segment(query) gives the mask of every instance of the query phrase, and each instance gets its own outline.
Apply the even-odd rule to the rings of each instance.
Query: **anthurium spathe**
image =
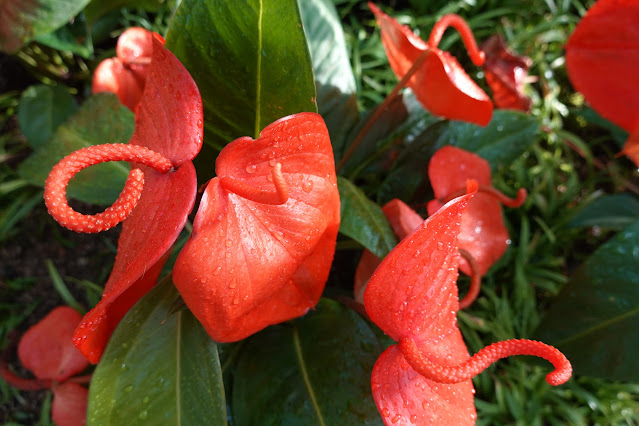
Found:
[[[73,334],[82,317],[78,312],[69,307],[57,307],[39,322],[27,330],[20,340],[18,347],[18,357],[22,365],[33,373],[36,379],[28,379],[19,377],[14,374],[3,359],[0,368],[1,375],[8,383],[22,390],[31,390],[52,389],[54,396],[52,406],[52,419],[57,425],[64,426],[84,425],[87,406],[88,390],[80,384],[69,381],[71,377],[84,370],[90,364],[73,345]]]
[[[228,144],[220,153],[216,162],[217,177],[210,181],[204,193],[195,219],[191,238],[180,252],[173,271],[173,280],[187,305],[212,338],[221,343],[240,340],[270,325],[303,315],[318,302],[330,269],[340,220],[340,206],[332,150],[327,129],[320,115],[312,113],[300,113],[280,119],[263,129],[258,139],[243,137]]]
[[[509,50],[502,36],[495,34],[482,43],[480,48],[485,54],[485,61],[481,68],[485,71],[486,81],[490,87],[493,93],[493,100],[497,108],[508,109],[513,109],[528,112],[532,104],[531,100],[525,95],[524,90],[525,81],[527,76],[528,70],[532,64],[532,60],[525,56],[516,55]]]
[[[514,207],[518,207],[525,201],[526,195],[525,189],[519,189],[516,199],[510,199],[491,186],[491,170],[488,162],[475,154],[452,146],[446,146],[437,151],[430,160],[428,171],[430,180],[436,199],[429,202],[427,206],[429,215],[433,214],[449,200],[463,193],[467,180],[472,179],[477,181],[479,185],[479,190],[476,196],[470,201],[467,210],[462,216],[459,238],[459,246],[471,254],[477,264],[480,275],[484,275],[488,270],[503,254],[506,250],[510,241],[508,233],[503,221],[501,203]],[[472,271],[468,262],[462,258],[460,268],[466,275],[471,275]]]
[[[77,232],[98,232],[113,227],[125,219],[118,244],[118,251],[113,269],[105,287],[102,299],[95,308],[86,315],[75,333],[75,344],[92,363],[98,361],[111,334],[120,320],[132,305],[154,285],[171,246],[179,234],[194,204],[197,185],[195,171],[192,161],[202,145],[202,102],[197,86],[187,71],[159,40],[153,38],[153,52],[144,93],[136,111],[136,123],[134,135],[128,144],[110,144],[91,146],[72,153],[55,166],[46,182],[45,201],[50,214],[62,225]],[[120,198],[104,212],[93,216],[83,215],[71,209],[66,202],[66,186],[73,175],[83,168],[105,161],[128,161],[139,165],[131,171]]]
[[[489,124],[494,106],[486,93],[467,75],[455,57],[437,47],[447,27],[452,26],[459,31],[474,64],[480,66],[484,61],[484,54],[478,49],[471,31],[463,19],[456,15],[445,15],[434,26],[428,42],[425,42],[411,31],[408,27],[400,25],[397,21],[381,11],[377,6],[369,2],[369,6],[376,18],[381,30],[381,36],[391,68],[400,79],[407,74],[418,60],[424,60],[407,84],[413,91],[420,102],[431,113],[451,119],[463,120],[481,125]],[[419,58],[424,54],[426,58]]]
[[[456,322],[458,307],[457,283],[459,258],[457,240],[464,210],[477,188],[476,182],[470,182],[468,193],[449,202],[420,225],[416,230],[401,241],[384,259],[371,278],[364,295],[365,308],[371,320],[399,344],[388,347],[378,359],[372,372],[371,385],[374,399],[386,425],[461,425],[474,424],[476,414],[473,402],[473,386],[470,379],[498,359],[512,355],[526,354],[540,356],[552,362],[556,369],[547,375],[547,381],[555,386],[569,380],[572,369],[567,359],[557,350],[540,342],[528,340],[510,340],[493,344],[481,350],[471,358],[464,343]]]
[[[116,47],[116,57],[103,60],[94,71],[92,86],[92,93],[111,92],[116,94],[123,105],[133,111],[140,101],[145,84],[149,65],[151,60],[153,49],[153,36],[164,43],[163,38],[157,34],[140,27],[132,27],[124,31],[118,39]]]

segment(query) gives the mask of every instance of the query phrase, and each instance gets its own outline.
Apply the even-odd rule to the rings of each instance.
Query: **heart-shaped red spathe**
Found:
[[[57,426],[82,426],[86,424],[86,418],[88,403],[88,389],[76,383],[70,382],[56,385],[52,388],[53,392],[53,399],[51,411],[52,419]]]
[[[470,358],[457,327],[456,314],[459,308],[456,282],[458,275],[458,258],[457,235],[460,230],[461,217],[473,193],[454,199],[420,225],[391,251],[381,263],[370,280],[364,295],[365,308],[370,318],[387,334],[396,341],[406,338],[412,338],[427,357],[444,365],[455,365]],[[391,425],[403,420],[404,424],[461,424],[472,423],[475,415],[471,380],[451,385],[439,384],[424,378],[410,367],[395,344],[382,354],[375,365],[371,381],[374,399],[385,423]],[[476,185],[470,185],[471,192],[476,190]]]
[[[493,105],[490,99],[482,89],[468,76],[459,63],[452,55],[429,45],[416,35],[407,27],[400,24],[394,19],[384,13],[374,4],[369,2],[369,6],[376,18],[381,30],[381,38],[391,67],[400,80],[411,68],[419,56],[426,51],[431,51],[418,71],[410,79],[407,85],[412,89],[420,103],[431,113],[450,119],[462,120],[475,123],[483,126],[489,123],[492,116]]]
[[[300,113],[280,119],[265,128],[256,141],[246,136],[231,142],[220,153],[216,162],[217,177],[208,184],[195,219],[191,238],[180,252],[173,273],[173,281],[188,306],[215,341],[227,342],[240,340],[270,325],[303,315],[319,301],[332,262],[340,217],[340,206],[332,149],[326,127],[320,115],[312,113]],[[289,189],[289,198],[284,204],[274,205],[252,201],[225,188],[221,183],[223,178],[231,178],[259,191],[275,193],[274,171],[281,164],[281,174]]]
[[[173,54],[166,49],[160,41],[154,38],[152,60],[148,70],[148,78],[143,96],[137,108],[135,131],[130,143],[147,147],[161,154],[170,160],[176,170],[163,174],[144,166],[140,166],[146,176],[141,198],[133,211],[124,222],[118,245],[116,260],[100,303],[84,317],[74,336],[75,344],[91,362],[97,363],[111,334],[128,309],[154,285],[160,273],[165,256],[181,231],[193,206],[197,189],[196,175],[192,160],[201,148],[203,111],[199,90],[190,75]]]
[[[583,94],[588,102],[599,114],[630,132],[639,126],[639,88],[635,83],[639,67],[639,5],[636,0],[598,0],[588,11],[566,43],[566,65],[569,77],[575,88]]]
[[[421,216],[401,200],[394,199],[383,205],[382,210],[385,215],[395,234],[400,241],[421,224],[424,220]],[[361,257],[355,272],[354,283],[354,293],[356,301],[363,303],[363,295],[368,281],[381,261],[378,257],[368,250],[364,250]]]
[[[494,196],[480,191],[470,202],[461,222],[461,231],[458,238],[460,248],[464,249],[470,253],[476,261],[479,268],[480,275],[484,275],[490,268],[505,252],[509,243],[509,236],[503,220],[501,204]],[[428,173],[436,198],[445,199],[465,188],[467,179],[476,180],[480,186],[491,186],[491,172],[489,163],[475,154],[452,146],[446,146],[437,151],[430,161]],[[437,200],[429,202],[427,208],[430,216],[442,207],[442,203]],[[472,272],[466,260],[462,259],[460,263],[460,269],[469,276]]]
[[[532,60],[525,56],[516,55],[509,50],[501,36],[496,34],[492,36],[481,45],[481,49],[485,54],[485,62],[482,67],[485,73],[486,81],[490,87],[493,93],[493,100],[497,108],[521,110],[526,112],[529,111],[532,104],[531,100],[523,92],[528,70],[532,64]]]
[[[82,317],[78,312],[69,307],[63,306],[54,309],[40,321],[25,332],[18,345],[18,356],[22,365],[29,370],[39,379],[48,379],[61,382],[82,371],[88,366],[88,362],[73,345],[72,336]]]

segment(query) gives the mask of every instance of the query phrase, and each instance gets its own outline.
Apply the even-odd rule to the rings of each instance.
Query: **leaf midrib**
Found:
[[[556,346],[562,346],[579,339],[584,337],[590,334],[615,324],[633,316],[639,314],[639,307],[636,308],[619,315],[615,316],[586,329],[569,337],[557,342],[552,343]]]
[[[259,5],[258,20],[258,34],[257,53],[256,76],[257,81],[256,84],[256,111],[254,135],[255,139],[259,138],[261,127],[261,123],[260,119],[261,113],[261,85],[262,49],[262,29],[263,7],[263,0],[258,0]]]
[[[311,401],[311,403],[316,413],[318,421],[321,426],[325,426],[327,424],[324,421],[323,416],[316,397],[308,374],[303,356],[299,335],[299,331],[297,327],[293,330],[293,338],[296,358],[304,381],[305,386],[309,394]]]

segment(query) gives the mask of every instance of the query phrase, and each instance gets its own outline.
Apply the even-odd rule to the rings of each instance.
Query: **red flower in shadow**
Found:
[[[220,153],[216,162],[217,177],[210,181],[203,196],[195,220],[191,238],[180,252],[173,271],[173,280],[188,307],[215,341],[228,342],[240,340],[270,325],[303,315],[318,302],[330,270],[340,221],[340,205],[332,150],[327,129],[320,115],[312,113],[300,113],[280,119],[265,128],[257,140],[245,136],[228,144]]]
[[[503,39],[500,35],[494,35],[481,44],[481,49],[485,54],[485,61],[481,68],[485,71],[486,81],[490,87],[493,93],[493,100],[497,108],[520,110],[526,112],[530,110],[532,102],[523,92],[528,70],[532,64],[532,60],[525,56],[516,55],[509,50]]]
[[[117,95],[121,103],[134,112],[142,96],[153,51],[153,37],[164,43],[164,39],[160,35],[139,27],[132,27],[123,32],[119,37],[116,47],[116,57],[103,60],[94,71],[92,86],[92,93],[111,92]]]
[[[202,145],[202,102],[197,86],[182,64],[157,39],[153,39],[153,54],[143,95],[137,108],[135,132],[128,144],[114,144],[98,145],[82,149],[71,154],[58,163],[51,172],[45,186],[45,202],[50,213],[61,225],[78,232],[98,232],[111,228],[125,219],[120,236],[115,264],[106,285],[101,301],[83,319],[74,336],[75,344],[91,362],[97,363],[111,334],[125,313],[155,284],[170,248],[181,231],[194,204],[197,187],[195,170],[192,161]],[[93,216],[82,215],[69,207],[66,200],[66,187],[71,177],[84,168],[104,161],[127,161],[139,164],[139,168],[133,169],[118,200],[104,212]]]
[[[458,310],[457,281],[459,258],[457,240],[463,212],[477,187],[472,181],[468,188],[470,193],[450,201],[404,239],[386,256],[369,281],[364,297],[366,311],[371,320],[399,344],[390,346],[381,354],[374,367],[371,379],[373,396],[385,424],[454,425],[473,424],[476,416],[471,378],[498,359],[513,355],[533,355],[542,357],[552,362],[556,369],[547,375],[547,381],[553,385],[562,384],[570,378],[572,369],[567,359],[556,349],[540,342],[527,340],[510,340],[496,343],[486,347],[470,358],[456,322],[456,314]]]
[[[74,331],[82,317],[78,312],[69,307],[57,307],[39,322],[27,330],[20,340],[18,347],[18,357],[22,366],[34,373],[35,379],[24,379],[14,374],[8,367],[5,353],[0,364],[0,373],[6,382],[22,390],[34,390],[51,389],[54,396],[52,406],[52,419],[58,426],[69,426],[84,425],[87,410],[88,390],[77,382],[86,382],[86,377],[71,378],[86,368],[89,363],[78,350],[74,347],[72,337]]]
[[[639,132],[639,88],[634,82],[639,69],[639,4],[634,0],[598,0],[588,11],[566,43],[566,66],[570,80],[575,88],[582,93],[590,105],[602,116],[632,133]],[[631,136],[621,152],[627,155],[639,166],[639,137]]]
[[[484,60],[483,52],[479,51],[473,36],[465,21],[456,15],[446,15],[434,26],[427,44],[407,27],[401,25],[395,20],[381,11],[377,6],[369,2],[369,6],[376,18],[381,30],[381,36],[391,68],[400,79],[407,74],[418,60],[424,60],[406,85],[411,88],[422,105],[431,113],[451,119],[462,120],[482,125],[489,124],[494,106],[486,94],[465,72],[455,57],[446,52],[439,50],[437,46],[446,28],[451,25],[459,31],[473,61],[477,65],[481,65]],[[426,55],[424,59],[419,58],[424,54]]]

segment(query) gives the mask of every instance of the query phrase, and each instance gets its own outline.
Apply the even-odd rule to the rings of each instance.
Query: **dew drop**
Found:
[[[249,163],[246,167],[246,172],[250,174],[252,174],[256,172],[257,166],[254,164]]]
[[[147,397],[144,397],[142,401],[146,404],[147,403],[151,400],[150,399],[147,395]]]
[[[311,180],[307,180],[303,182],[302,187],[303,191],[307,193],[310,193],[313,187],[313,183]]]
[[[386,417],[390,416],[390,411],[386,408],[382,409],[381,412],[382,416]]]
[[[149,411],[145,410],[141,412],[138,417],[140,418],[138,419],[144,420],[148,418],[148,412]]]
[[[230,240],[226,240],[225,244],[227,248],[228,247],[231,247],[233,244],[234,243]]]
[[[239,297],[235,297],[237,298],[234,298],[233,303],[234,305],[238,305],[240,302],[240,301]]]
[[[134,387],[132,386],[134,385],[129,385],[124,388],[124,391],[128,393],[132,391]]]

